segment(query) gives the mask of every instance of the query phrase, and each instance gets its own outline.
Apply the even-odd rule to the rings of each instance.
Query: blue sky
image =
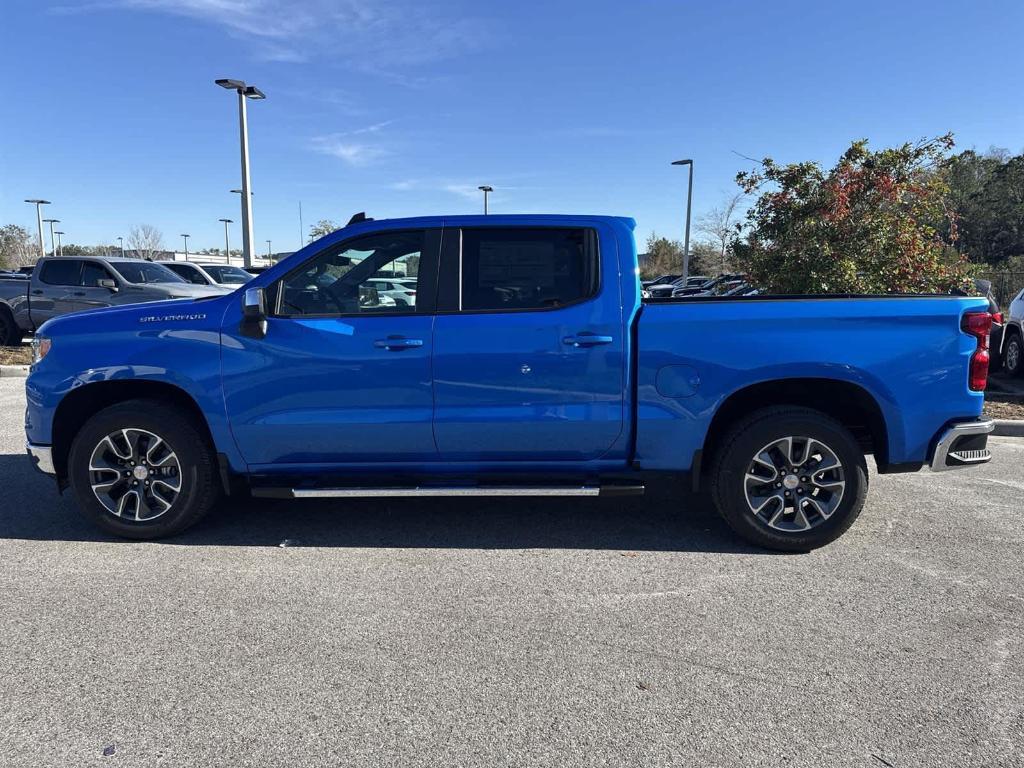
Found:
[[[216,77],[242,78],[266,91],[268,100],[250,104],[255,233],[258,248],[293,249],[299,244],[298,201],[308,224],[323,217],[343,222],[356,210],[378,218],[480,211],[479,184],[492,184],[494,212],[604,213],[635,216],[641,241],[651,231],[681,238],[686,170],[669,166],[671,159],[696,158],[694,213],[699,214],[733,192],[735,171],[752,165],[740,156],[832,161],[853,138],[866,137],[879,146],[953,130],[961,147],[1024,149],[1024,110],[1017,59],[1024,32],[1024,3],[1006,2],[621,2],[432,2],[407,0],[83,0],[4,0],[0,20],[0,222],[36,226],[27,197],[49,198],[70,243],[111,242],[134,224],[151,223],[163,231],[165,246],[181,248],[180,232],[190,232],[192,248],[222,244],[221,216],[238,220],[239,164],[235,97],[212,84]]]

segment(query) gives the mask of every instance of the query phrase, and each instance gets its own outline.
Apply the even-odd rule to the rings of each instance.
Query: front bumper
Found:
[[[996,424],[990,419],[980,419],[975,421],[958,423],[950,426],[941,434],[934,450],[930,465],[931,471],[941,471],[966,467],[989,462],[992,454],[987,447],[988,434],[994,430]]]
[[[52,456],[52,450],[51,446],[37,445],[30,442],[26,444],[26,450],[33,466],[41,472],[48,475],[54,475],[56,474]]]

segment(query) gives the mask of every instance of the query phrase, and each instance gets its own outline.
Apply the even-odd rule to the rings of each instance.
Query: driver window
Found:
[[[416,296],[420,276],[419,267],[424,239],[424,231],[398,231],[377,233],[346,242],[339,248],[328,249],[304,264],[301,268],[282,279],[278,293],[277,314],[283,316],[327,316],[413,312],[417,311]],[[407,288],[393,291],[387,287],[393,278],[402,278]]]

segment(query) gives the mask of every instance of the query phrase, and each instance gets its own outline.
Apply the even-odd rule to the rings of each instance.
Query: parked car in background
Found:
[[[192,284],[225,287],[233,290],[251,280],[255,275],[236,266],[213,263],[186,261],[176,261],[167,260],[158,262]]]
[[[663,283],[649,286],[645,289],[650,293],[650,298],[667,298],[673,296],[675,290],[684,290],[688,288],[696,288],[705,283],[710,279],[706,276],[691,276],[685,278],[681,276],[670,283]]]
[[[0,280],[0,345],[15,345],[48,320],[61,315],[96,308],[172,299],[199,298],[222,295],[227,291],[219,287],[192,285],[160,264],[135,259],[109,259],[98,257],[58,257],[41,258],[29,279]]]
[[[371,278],[367,280],[366,284],[377,289],[379,296],[391,298],[399,306],[415,306],[416,300],[416,290],[417,278],[395,277],[397,278]]]
[[[28,275],[17,271],[10,271],[4,270],[0,272],[0,279],[19,279],[23,280],[28,278]]]
[[[1012,300],[1005,315],[999,348],[993,343],[993,349],[999,349],[1004,370],[1012,376],[1024,376],[1024,288]]]
[[[656,278],[642,281],[641,284],[643,288],[647,288],[650,286],[671,283],[682,277],[682,274],[665,274]]]
[[[714,278],[706,279],[700,285],[691,285],[681,286],[674,289],[671,296],[677,298],[691,296],[718,295],[723,290],[722,286],[726,283],[733,283],[730,287],[734,287],[739,282],[745,279],[744,275],[736,273],[724,273]]]
[[[138,540],[174,534],[199,520],[224,493],[285,499],[417,496],[584,496],[641,494],[653,479],[687,479],[695,491],[706,484],[723,518],[742,536],[760,546],[804,552],[842,536],[860,512],[868,491],[867,453],[882,473],[959,469],[987,462],[992,421],[982,416],[987,371],[988,303],[977,297],[797,297],[787,300],[641,299],[632,219],[604,216],[488,215],[361,221],[319,239],[229,296],[56,317],[37,331],[25,421],[28,455],[63,488],[70,486],[83,514],[109,532]],[[367,281],[386,277],[416,259],[419,297],[414,311],[375,300]]]

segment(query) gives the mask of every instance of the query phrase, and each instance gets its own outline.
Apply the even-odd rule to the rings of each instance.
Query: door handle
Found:
[[[84,296],[87,294],[83,291],[76,291],[78,292],[73,292],[73,296],[79,297]]]
[[[412,348],[422,347],[424,343],[422,339],[413,339],[396,336],[392,336],[384,339],[374,341],[374,347],[391,351],[399,351]]]
[[[32,290],[32,295],[42,295],[44,290],[40,289],[34,289],[36,290]]]
[[[567,336],[563,338],[563,344],[579,348],[583,348],[612,343],[614,340],[612,336],[593,334],[585,332],[572,336]]]

